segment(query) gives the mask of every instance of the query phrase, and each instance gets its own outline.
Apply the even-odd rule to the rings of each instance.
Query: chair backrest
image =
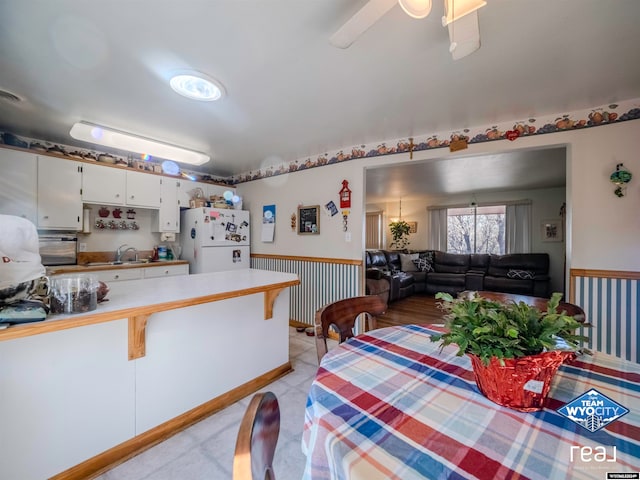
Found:
[[[344,299],[325,305],[316,312],[315,317],[315,332],[318,361],[327,353],[328,349],[326,340],[328,336],[330,326],[334,324],[338,331],[340,344],[353,336],[353,330],[357,317],[362,314],[367,314],[367,318],[369,322],[369,330],[376,329],[376,316],[383,314],[386,310],[386,304],[378,295],[368,295]]]
[[[240,426],[236,444],[233,467],[233,480],[275,480],[273,469],[273,461],[280,428],[280,412],[277,397],[271,392],[265,392],[254,395],[245,413]]]
[[[544,298],[498,292],[480,291],[476,293],[482,297],[492,300],[504,302],[510,301],[519,302],[521,301],[542,311],[546,311],[549,298]],[[567,302],[561,301],[555,311],[560,312],[565,311],[567,315],[574,317],[577,322],[586,323],[586,316],[584,311],[580,306]]]

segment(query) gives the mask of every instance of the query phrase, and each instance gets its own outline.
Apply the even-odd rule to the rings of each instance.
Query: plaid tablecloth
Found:
[[[307,457],[304,479],[488,479],[600,479],[630,477],[607,477],[608,473],[640,473],[640,365],[602,354],[583,356],[561,367],[554,378],[546,408],[537,412],[523,413],[494,404],[478,392],[468,356],[457,357],[455,345],[441,350],[429,337],[435,331],[423,326],[412,325],[379,329],[358,336],[332,350],[323,358],[307,400],[302,448]],[[594,433],[559,414],[556,410],[592,388],[628,409],[629,413]]]

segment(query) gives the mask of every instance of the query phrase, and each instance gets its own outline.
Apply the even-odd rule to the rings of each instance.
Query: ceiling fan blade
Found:
[[[330,37],[329,41],[331,45],[339,48],[346,49],[361,35],[376,22],[394,6],[397,4],[397,0],[370,0],[352,17],[339,29]]]
[[[450,41],[450,51],[454,60],[462,58],[472,53],[480,48],[480,35],[477,10],[466,15],[448,24],[448,29]]]

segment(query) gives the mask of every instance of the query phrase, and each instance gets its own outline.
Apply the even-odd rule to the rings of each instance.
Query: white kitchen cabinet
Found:
[[[151,208],[160,208],[160,200],[161,196],[160,189],[162,176],[132,171],[126,171],[126,204],[132,206]]]
[[[179,181],[175,179],[165,177],[161,179],[161,187],[160,191],[161,197],[161,202],[160,207],[152,221],[153,231],[164,232],[179,232],[180,220],[178,198],[178,185]]]
[[[116,269],[96,271],[89,272],[93,275],[95,275],[98,280],[107,283],[117,281],[132,280],[139,279],[143,278],[143,268],[116,268]]]
[[[96,276],[97,279],[106,283],[128,280],[133,280],[145,278],[154,278],[166,276],[185,275],[189,275],[189,264],[182,264],[162,265],[162,263],[158,263],[148,267],[136,268],[126,268],[118,267],[107,270],[91,271],[90,273]]]
[[[111,205],[124,205],[126,193],[126,170],[91,164],[83,164],[82,169],[82,201],[85,203],[91,203]]]
[[[159,266],[151,268],[144,268],[144,278],[154,278],[166,276],[187,275],[189,274],[189,264],[178,264],[180,265],[175,265]]]
[[[42,229],[71,230],[80,230],[82,226],[82,212],[83,208],[81,195],[82,181],[81,163],[60,158],[37,156],[37,183],[38,198],[37,203],[37,228]]]
[[[0,149],[0,170],[2,174],[0,178],[0,214],[15,215],[29,220],[35,224],[37,223],[37,156],[34,154],[6,149]]]

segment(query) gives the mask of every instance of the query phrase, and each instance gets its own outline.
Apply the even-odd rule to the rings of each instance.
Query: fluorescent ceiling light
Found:
[[[410,16],[417,19],[422,19],[429,15],[432,7],[432,0],[399,0],[399,3],[402,9]]]
[[[445,26],[473,12],[486,5],[486,1],[482,0],[445,0],[445,15],[442,19],[442,25]]]
[[[175,161],[195,165],[201,165],[206,163],[211,159],[208,155],[198,152],[167,144],[122,132],[83,122],[79,122],[74,124],[70,131],[70,135],[75,139],[91,143],[136,153]]]
[[[173,76],[170,80],[170,85],[173,90],[179,94],[191,99],[202,101],[214,101],[221,98],[224,90],[220,83],[210,78],[207,78],[201,74],[181,74]]]

